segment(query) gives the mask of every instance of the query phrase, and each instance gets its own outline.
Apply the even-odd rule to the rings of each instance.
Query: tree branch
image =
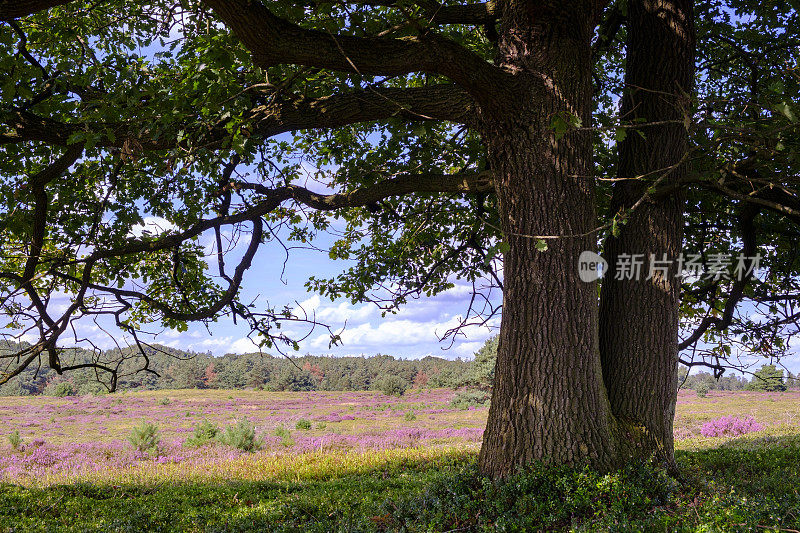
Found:
[[[319,98],[307,98],[291,95],[279,99],[272,103],[251,109],[241,125],[253,134],[267,137],[301,129],[330,128],[397,117],[413,120],[443,120],[470,125],[475,116],[473,100],[464,90],[454,85],[443,84],[416,88],[379,88],[350,92]],[[97,146],[122,148],[131,140],[136,140],[138,149],[149,151],[173,148],[178,144],[173,136],[160,132],[157,140],[153,140],[154,132],[142,128],[142,124],[120,123],[96,123],[86,124],[58,122],[21,109],[5,114],[2,120],[9,129],[0,132],[0,144],[13,144],[28,141],[41,141],[51,145],[66,146],[70,135],[82,131],[114,131],[115,141],[100,140]],[[208,148],[221,145],[230,135],[223,122],[204,135],[204,146]]]
[[[258,1],[242,0],[204,0],[253,54],[254,63],[264,68],[279,64],[295,64],[367,75],[398,75],[421,72],[446,76],[477,98],[484,100],[497,96],[495,89],[511,82],[512,75],[492,65],[476,54],[454,42],[432,33],[405,38],[361,37],[338,35],[303,28],[276,16]]]
[[[0,21],[8,21],[26,16],[58,6],[70,3],[73,0],[0,0]]]

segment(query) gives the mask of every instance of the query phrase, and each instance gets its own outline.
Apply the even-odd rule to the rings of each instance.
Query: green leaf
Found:
[[[776,110],[785,116],[789,121],[793,123],[797,122],[797,118],[789,104],[785,102],[782,102],[776,106]]]

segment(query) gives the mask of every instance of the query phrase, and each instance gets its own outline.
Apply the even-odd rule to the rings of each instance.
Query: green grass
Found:
[[[356,467],[329,475],[321,470],[314,479],[265,481],[243,481],[220,483],[186,483],[123,485],[98,485],[86,484],[58,485],[45,488],[25,488],[20,486],[0,485],[0,529],[11,531],[309,531],[374,531],[372,516],[387,499],[399,499],[415,493],[439,475],[439,470],[470,463],[471,456],[454,454],[433,460],[390,459],[369,468]]]
[[[475,473],[475,453],[440,453],[432,458],[390,455],[362,466],[355,462],[337,470],[320,467],[294,480],[278,477],[265,481],[240,481],[193,483],[85,484],[57,485],[41,488],[0,485],[0,531],[223,531],[493,531],[499,528],[509,531],[554,530],[625,531],[792,531],[800,527],[800,436],[759,439],[737,439],[720,447],[678,452],[681,480],[675,480],[647,465],[604,476],[581,470],[538,468],[499,487],[486,482]]]

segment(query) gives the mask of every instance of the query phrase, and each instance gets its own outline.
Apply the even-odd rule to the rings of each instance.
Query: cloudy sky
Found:
[[[282,330],[296,338],[303,337],[298,354],[355,355],[385,354],[407,358],[417,358],[432,355],[448,358],[470,358],[499,327],[499,318],[488,327],[468,327],[453,341],[440,339],[445,332],[459,324],[459,319],[468,309],[472,286],[457,282],[454,288],[435,297],[412,300],[397,313],[381,317],[381,311],[374,303],[354,304],[344,300],[332,301],[310,292],[303,285],[312,275],[318,278],[333,277],[349,266],[348,262],[331,260],[325,251],[302,249],[291,250],[288,255],[280,245],[265,243],[258,252],[252,266],[244,277],[242,302],[255,302],[255,311],[271,306],[280,310],[285,304],[300,309],[341,336],[341,345],[330,347],[330,333],[323,327],[317,327],[310,331],[307,325],[290,325]],[[257,346],[248,337],[249,330],[240,321],[237,326],[228,318],[209,325],[194,324],[185,332],[166,330],[142,339],[177,348],[218,355],[259,351]],[[83,322],[76,325],[78,335],[88,337],[101,348],[113,348],[116,342],[125,345],[124,334],[113,339],[102,330],[115,331],[106,325]],[[156,234],[170,227],[166,221],[148,217],[146,230]],[[247,238],[240,238],[225,264],[234,265],[238,253],[247,247]],[[208,235],[203,242],[209,253],[214,251],[212,235]],[[328,238],[314,244],[325,249],[332,241]],[[61,295],[65,309],[69,298]],[[264,352],[275,354],[275,350],[264,348]],[[216,270],[215,261],[210,267]]]

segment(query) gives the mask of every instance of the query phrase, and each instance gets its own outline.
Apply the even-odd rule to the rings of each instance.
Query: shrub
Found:
[[[289,430],[284,428],[283,426],[278,426],[280,427],[276,428],[274,433],[277,437],[281,438],[281,444],[285,447],[290,447],[294,445],[294,441]]]
[[[68,381],[64,381],[54,384],[48,385],[45,390],[45,394],[56,397],[62,397],[73,396],[77,394],[77,390],[73,383]]]
[[[310,430],[312,426],[311,422],[307,419],[301,418],[302,419],[298,420],[295,426],[297,430]]]
[[[7,436],[8,440],[13,450],[17,451],[22,447],[23,440],[18,430],[15,429],[12,433]]]
[[[414,412],[413,411],[409,411],[405,413],[404,418],[407,421],[413,421],[417,419],[417,418]]]
[[[128,438],[129,443],[138,451],[142,453],[148,453],[152,455],[157,454],[160,442],[160,434],[157,426],[142,420],[142,423],[133,427]]]
[[[213,443],[217,438],[220,432],[218,427],[207,420],[203,420],[199,425],[195,427],[193,435],[187,439],[184,443],[185,446],[198,447]]]
[[[318,422],[316,427],[321,430],[326,428],[327,427],[327,423],[325,422]]]
[[[80,395],[85,395],[100,396],[108,394],[108,389],[101,383],[97,381],[90,381],[79,386],[77,393]]]
[[[223,433],[217,438],[222,444],[236,448],[246,452],[252,452],[260,450],[263,446],[263,441],[256,436],[255,427],[249,420],[245,418],[236,423],[235,425],[227,427]]]
[[[764,426],[758,423],[751,417],[740,418],[733,416],[724,416],[705,423],[701,428],[701,434],[706,437],[731,436],[736,436],[762,430]]]
[[[165,406],[170,404],[171,402],[171,400],[169,398],[165,397],[158,400],[157,403],[159,405]]]
[[[619,523],[646,516],[656,506],[666,504],[678,485],[666,472],[645,462],[636,462],[620,470],[605,474],[598,473],[586,467],[548,466],[536,463],[500,482],[494,482],[478,473],[476,465],[470,464],[451,473],[443,473],[435,478],[421,494],[404,500],[385,502],[383,511],[391,528],[400,526],[409,531],[556,531],[571,530],[578,525],[585,526],[593,522],[591,530],[627,530]]]
[[[457,392],[453,399],[451,401],[451,406],[458,409],[466,410],[470,407],[473,407],[485,404],[489,402],[491,398],[488,392],[477,390],[466,390]]]
[[[388,396],[402,396],[410,386],[408,381],[399,376],[389,375],[391,376],[386,376],[376,381],[373,387]]]
[[[701,398],[705,398],[710,390],[710,386],[705,383],[701,383],[695,388],[697,396]]]

